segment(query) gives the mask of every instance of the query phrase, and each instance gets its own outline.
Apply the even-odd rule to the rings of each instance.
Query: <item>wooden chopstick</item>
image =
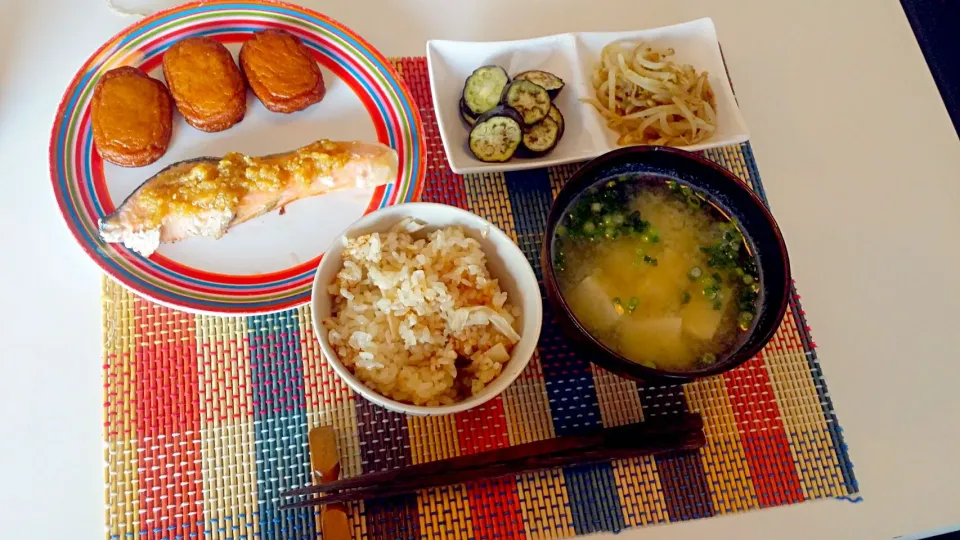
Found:
[[[652,455],[701,448],[705,443],[700,415],[679,415],[652,419],[645,422],[600,430],[585,434],[529,443],[502,449],[427,463],[394,470],[368,474],[321,485],[295,489],[281,495],[296,496],[319,494],[324,496],[286,504],[280,508],[291,508],[392,496],[428,488],[543,469],[633,457],[641,455]]]
[[[555,438],[464,456],[435,461],[394,470],[370,473],[317,486],[310,486],[287,491],[281,496],[292,496],[330,492],[362,487],[387,482],[393,482],[409,479],[418,479],[439,474],[446,474],[456,470],[478,469],[502,464],[529,456],[544,456],[555,453],[572,452],[578,449],[620,444],[631,441],[638,437],[654,437],[659,434],[685,431],[702,430],[703,425],[702,418],[695,414],[684,414],[650,419],[644,422],[597,430],[580,435]]]

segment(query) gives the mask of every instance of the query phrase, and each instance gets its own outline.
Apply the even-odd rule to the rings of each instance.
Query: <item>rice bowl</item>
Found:
[[[506,234],[477,216],[452,206],[413,202],[380,210],[361,219],[343,233],[322,259],[314,284],[313,311],[314,326],[321,348],[334,370],[357,392],[376,403],[396,411],[419,415],[452,413],[474,407],[498,395],[524,369],[535,349],[542,317],[542,305],[535,276],[523,253]]]

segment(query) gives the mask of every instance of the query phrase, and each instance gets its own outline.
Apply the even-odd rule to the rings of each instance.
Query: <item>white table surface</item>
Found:
[[[303,3],[327,13],[359,32],[388,56],[423,55],[425,39],[514,39],[567,31],[638,29],[710,16],[716,24],[769,199],[786,237],[797,282],[865,500],[860,505],[830,500],[628,532],[620,538],[886,538],[960,523],[960,359],[957,334],[960,329],[960,143],[897,0],[771,2],[767,0],[556,0],[547,1],[355,0],[340,2],[309,0]],[[101,441],[100,272],[76,245],[60,217],[49,185],[47,151],[49,132],[59,98],[77,68],[100,44],[133,20],[112,14],[101,0],[1,0],[0,7],[0,220],[3,323],[0,327],[0,414],[0,527],[4,538],[98,538],[103,534],[103,446]]]

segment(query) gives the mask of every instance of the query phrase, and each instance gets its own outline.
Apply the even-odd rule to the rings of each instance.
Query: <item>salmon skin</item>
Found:
[[[397,177],[398,159],[395,150],[378,143],[344,142],[320,140],[291,152],[257,157],[232,152],[222,158],[204,157],[179,162],[164,169],[143,183],[116,210],[99,221],[99,234],[106,243],[120,243],[144,256],[149,256],[163,243],[171,243],[195,236],[221,237],[231,228],[299,199],[351,188],[371,189],[394,181]]]

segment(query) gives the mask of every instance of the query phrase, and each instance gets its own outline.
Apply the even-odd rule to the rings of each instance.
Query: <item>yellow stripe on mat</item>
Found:
[[[418,510],[420,526],[420,533],[422,538],[431,538],[464,540],[473,538],[473,529],[467,488],[462,485],[439,487],[421,491],[418,496]]]
[[[581,165],[578,163],[549,167],[548,172],[550,180],[552,199],[556,199],[557,195],[562,187],[572,176]]]
[[[616,375],[595,365],[591,364],[602,421],[605,427],[613,427],[641,421],[644,418],[636,382]]]
[[[512,210],[505,179],[502,173],[497,172],[464,176],[464,185],[467,201],[468,210],[492,223],[502,230],[516,243],[517,239]]]
[[[420,532],[423,538],[464,539],[472,537],[472,523],[468,495],[464,485],[456,485],[429,489],[421,491],[418,496],[418,515],[420,523]],[[412,464],[417,464],[460,456],[456,422],[454,414],[435,417],[407,417]]]
[[[749,185],[753,190],[755,187],[747,166],[747,161],[740,146],[725,146],[704,151],[705,157],[717,163],[731,172],[736,176]]]
[[[203,487],[203,506],[205,522],[220,524],[209,529],[210,538],[220,540],[259,535],[257,475],[251,387],[248,375],[250,368],[245,340],[247,335],[246,319],[198,316],[196,320],[197,351],[200,392],[201,444]]]
[[[538,352],[535,352],[526,369],[502,394],[502,400],[509,438],[511,445],[521,444],[556,437],[549,405],[548,396],[542,374]]]
[[[567,538],[574,535],[573,520],[563,474],[561,470],[547,470],[517,475],[517,482],[519,500],[526,534],[528,538],[539,539]]]
[[[714,509],[719,513],[738,512],[757,507],[758,500],[747,464],[747,458],[739,436],[737,424],[723,376],[700,380],[684,385],[690,411],[700,412],[705,422],[705,432],[707,443],[700,455],[704,465],[704,470]]]
[[[793,447],[794,462],[806,499],[845,495],[839,471],[839,464],[823,414],[820,402],[806,363],[805,352],[776,351],[769,348],[763,353],[767,368],[771,374],[770,378],[778,408],[780,411],[786,433]],[[802,461],[796,456],[804,456]]]
[[[632,527],[669,521],[669,517],[655,460],[650,456],[613,461],[613,468],[622,514],[626,525]]]
[[[459,456],[460,452],[457,434],[457,428],[454,414],[434,417],[422,417],[408,416],[407,420],[412,463],[417,464]]]
[[[136,419],[135,326],[132,294],[110,279],[102,277],[103,319],[104,399],[105,471],[106,500],[105,521],[108,536],[115,535],[124,538],[129,535],[137,536],[139,527],[139,508],[136,431]]]

